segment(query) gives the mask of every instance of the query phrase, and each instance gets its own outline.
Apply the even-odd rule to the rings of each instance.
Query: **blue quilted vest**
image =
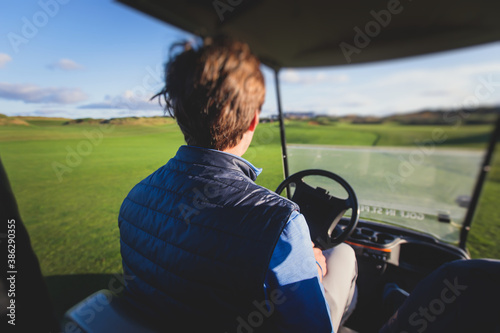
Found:
[[[126,298],[163,328],[179,327],[172,331],[193,332],[197,331],[220,332],[236,331],[241,328],[259,308],[265,298],[263,286],[270,259],[279,236],[293,211],[299,208],[294,203],[254,183],[257,175],[251,166],[235,156],[221,152],[182,145],[173,159],[134,187],[123,202],[119,216],[120,240],[123,269],[127,279]]]

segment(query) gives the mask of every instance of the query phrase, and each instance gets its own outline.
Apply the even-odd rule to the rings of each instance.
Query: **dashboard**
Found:
[[[355,312],[347,324],[359,331],[367,331],[366,327],[379,329],[394,312],[396,308],[389,298],[384,298],[386,287],[392,285],[410,294],[419,282],[440,266],[451,261],[470,258],[467,252],[455,246],[441,242],[430,236],[396,226],[368,221],[360,219],[357,226],[346,241],[355,251],[358,265],[358,275],[356,283],[358,288],[358,301]],[[347,224],[349,219],[343,217],[337,226],[341,229]],[[397,294],[392,300],[399,298],[403,302],[401,294]]]
[[[382,266],[387,264],[407,270],[426,274],[447,262],[460,259],[470,259],[470,256],[464,250],[449,244],[441,242],[430,236],[395,226],[381,224],[363,220],[359,220],[358,225],[346,242],[353,247],[358,258],[370,261]],[[342,226],[344,221],[338,224]]]

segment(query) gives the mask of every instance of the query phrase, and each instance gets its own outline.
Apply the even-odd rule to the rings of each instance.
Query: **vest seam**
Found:
[[[138,279],[140,280],[144,283],[148,285],[156,291],[156,290],[161,292],[162,294],[178,303],[178,304],[183,305],[182,301],[172,296],[163,290],[163,289],[153,285],[148,281],[143,278],[133,270],[130,267],[124,260],[122,264],[123,265],[124,264],[130,272],[133,272],[133,276]],[[178,276],[178,277],[182,279],[184,278]],[[173,273],[172,274],[177,276],[177,275]],[[191,280],[187,280],[185,281],[189,281]],[[124,244],[127,245],[128,247],[128,244]]]
[[[182,196],[184,196],[189,199],[195,199],[195,196],[192,197],[185,194],[187,192],[177,192],[173,190],[168,189],[164,187],[162,187],[148,183],[141,182],[136,185],[149,186],[156,188],[160,190],[163,190],[170,193],[175,194]],[[224,206],[212,203],[209,204],[213,204],[212,205],[220,208],[224,208]]]
[[[220,169],[227,170],[231,170],[236,172],[247,178],[253,182],[254,180],[250,177],[245,174],[241,169],[242,168],[224,166],[220,166],[211,164],[202,164],[198,162],[189,162],[182,159],[177,156],[176,155],[173,159],[185,164],[190,165],[195,165],[203,167],[214,167]]]
[[[169,171],[171,171],[179,173],[198,178],[211,181],[214,181],[227,186],[238,190],[242,190],[243,189],[234,185],[223,182],[218,179],[212,178],[205,178],[195,175],[192,174],[188,172],[179,170],[177,169],[173,169],[167,164],[166,166]],[[253,185],[259,186],[249,178],[247,177],[250,181],[251,182],[246,181],[243,183],[247,184],[249,183]],[[218,168],[225,170],[232,170],[234,169],[230,169],[219,167]],[[187,162],[181,161],[182,163],[186,163]],[[196,164],[189,164],[192,165],[198,165]],[[203,166],[205,165],[201,165],[199,166]],[[245,176],[244,173],[243,176]]]
[[[240,239],[248,239],[247,235],[241,235],[230,233],[222,229],[214,228],[214,227],[201,224],[193,222],[189,222],[189,225],[193,225],[199,227],[217,231]],[[149,209],[155,212],[171,218],[175,220],[179,221],[183,223],[187,223],[185,221],[177,217],[158,210],[152,207],[147,206],[143,204],[137,202],[133,200],[126,196],[125,200],[128,200],[134,204],[138,205],[147,209]],[[258,242],[260,242],[259,239],[250,239],[250,240]],[[123,214],[119,213],[119,217],[120,217],[125,220],[123,216]],[[139,228],[138,226],[127,221],[126,222],[135,226]],[[144,230],[142,230],[149,234],[151,234],[150,233]]]
[[[247,177],[251,181],[243,183],[254,185],[258,190],[265,190],[269,194],[281,201],[293,205],[294,210],[297,206],[298,208],[297,204],[290,200],[281,196],[274,192],[262,186],[255,183],[254,181]],[[205,180],[214,181],[232,188],[242,191],[243,189],[233,185],[220,181],[222,180],[211,178],[206,178],[200,177],[184,171],[181,171],[177,169],[173,169],[166,164],[165,167],[170,171],[176,172],[190,176],[200,178]],[[251,197],[255,197],[255,194],[250,194]],[[181,160],[178,160],[183,163],[188,163]],[[200,164],[200,166],[206,166],[201,164]],[[221,167],[217,168],[226,169]],[[193,163],[189,165],[194,165]],[[228,170],[233,170],[232,168]],[[210,166],[212,165],[207,165]]]
[[[122,216],[120,216],[123,221],[128,224],[140,230],[153,238],[158,240],[166,244],[167,244],[171,245],[187,253],[206,259],[210,261],[212,260],[222,264],[225,266],[229,266],[230,268],[230,265],[217,260],[217,259],[206,257],[197,253],[189,251],[171,242],[164,240],[153,235],[147,231],[143,229],[128,221]],[[128,246],[132,248],[133,248],[130,244],[125,244]],[[163,268],[167,270],[165,267],[161,266]]]
[[[153,264],[161,268],[167,272],[170,273],[175,276],[190,283],[194,283],[202,286],[212,288],[215,290],[223,290],[210,284],[205,284],[198,281],[189,279],[176,273],[160,264],[147,257],[122,239],[123,244]],[[149,284],[156,289],[161,289],[154,286],[149,283],[147,284]]]

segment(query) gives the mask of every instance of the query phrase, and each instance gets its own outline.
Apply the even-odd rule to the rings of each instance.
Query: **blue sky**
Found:
[[[193,38],[180,30],[137,12],[116,2],[92,0],[3,1],[0,17],[0,113],[11,115],[27,115],[78,118],[86,117],[105,118],[136,115],[141,116],[163,115],[162,111],[156,102],[148,102],[149,98],[160,89],[163,63],[167,57],[169,46],[177,40]],[[415,111],[430,108],[454,108],[479,105],[500,105],[500,42],[459,51],[374,64],[354,65],[312,70],[282,70],[281,76],[284,110],[307,111],[336,115],[354,114],[369,115],[383,115]],[[276,113],[275,87],[271,71],[264,67],[267,87],[266,102],[263,109],[264,116]]]

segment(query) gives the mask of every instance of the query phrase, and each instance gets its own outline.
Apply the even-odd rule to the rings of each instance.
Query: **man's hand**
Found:
[[[314,243],[312,242],[313,249],[316,262],[319,264],[318,267],[318,271],[320,278],[320,282],[322,282],[322,279],[324,275],[326,275],[327,272],[326,259],[323,254],[321,249],[315,247]]]

